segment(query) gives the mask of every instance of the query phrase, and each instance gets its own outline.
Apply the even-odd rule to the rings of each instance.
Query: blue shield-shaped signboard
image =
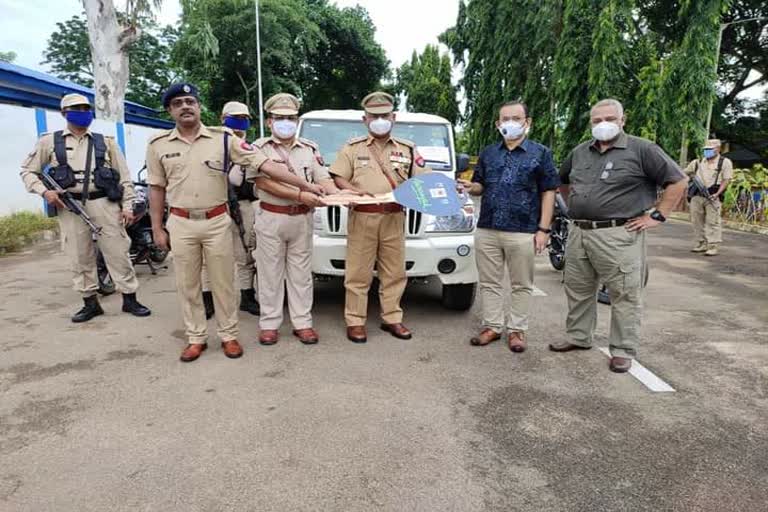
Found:
[[[394,190],[394,196],[396,201],[405,207],[435,216],[445,216],[459,214],[465,199],[460,197],[456,190],[456,182],[440,173],[433,172],[420,175],[407,180]]]

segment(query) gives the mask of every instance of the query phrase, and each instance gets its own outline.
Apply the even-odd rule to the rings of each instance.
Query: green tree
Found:
[[[14,63],[15,59],[16,59],[17,55],[14,51],[8,51],[6,52],[0,51],[0,62]]]
[[[134,45],[128,51],[130,76],[127,86],[126,99],[151,107],[160,108],[162,92],[179,74],[170,61],[171,49],[177,36],[175,29],[170,26],[160,27],[149,17],[143,15],[139,21],[145,28]],[[74,16],[67,20],[56,24],[56,29],[49,38],[47,47],[43,54],[44,59],[41,64],[46,64],[54,75],[87,87],[93,87],[94,83],[93,67],[89,48],[87,26],[84,16]]]
[[[407,109],[414,112],[423,112],[441,116],[455,124],[459,116],[458,102],[456,98],[457,87],[451,84],[451,62],[448,54],[441,56],[437,45],[428,45],[420,56],[414,51],[410,62],[404,63],[397,71],[396,87],[397,93],[405,93]]]
[[[263,92],[265,97],[278,92],[290,92],[302,99],[304,108],[356,108],[363,97],[375,87],[386,74],[388,64],[382,48],[374,41],[374,27],[366,11],[360,7],[340,9],[326,0],[262,0],[260,4],[260,25],[262,58]],[[226,101],[242,100],[253,110],[258,110],[255,20],[252,2],[247,0],[184,0],[181,33],[173,55],[189,78],[201,85],[206,105],[211,112],[217,112]]]

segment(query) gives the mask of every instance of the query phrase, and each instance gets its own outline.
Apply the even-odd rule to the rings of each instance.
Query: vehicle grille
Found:
[[[407,230],[408,234],[413,235],[417,235],[419,232],[422,220],[422,213],[414,210],[409,209],[407,212]]]
[[[327,208],[328,226],[329,232],[334,233],[340,232],[341,228],[341,206],[329,206]]]
[[[331,233],[337,233],[341,232],[341,207],[336,205],[327,207],[326,212],[328,224],[328,231]],[[417,235],[419,234],[422,222],[422,213],[414,210],[407,210],[406,223],[406,230],[408,235]]]

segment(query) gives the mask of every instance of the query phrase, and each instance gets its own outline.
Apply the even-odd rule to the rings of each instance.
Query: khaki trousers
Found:
[[[243,223],[244,233],[243,237],[246,247],[243,246],[243,242],[240,238],[239,229],[236,224],[232,221],[233,245],[233,249],[235,265],[235,273],[236,285],[242,290],[255,288],[256,282],[256,270],[252,253],[256,245],[256,240],[254,230],[254,208],[257,207],[257,203],[244,200],[239,202]],[[204,259],[202,271],[202,285],[204,291],[210,291],[210,280],[207,273],[207,267]]]
[[[254,253],[257,266],[260,270],[257,276],[260,307],[260,328],[272,330],[280,327],[283,320],[283,306],[287,287],[289,313],[294,329],[312,328],[313,283],[312,272],[312,249],[313,221],[311,213],[300,215],[288,215],[266,211],[259,208],[255,216],[256,249]]]
[[[491,329],[498,333],[506,326],[509,332],[527,332],[530,301],[533,289],[535,249],[533,235],[528,233],[514,233],[482,228],[476,230],[475,239],[476,259],[482,303],[483,326]],[[510,287],[507,299],[508,306],[505,310],[504,276],[506,269],[509,273]]]
[[[86,201],[84,208],[95,224],[102,227],[102,231],[97,242],[104,256],[106,264],[117,290],[123,293],[135,293],[138,288],[138,281],[129,257],[130,241],[120,218],[121,210],[120,205],[105,198]],[[80,292],[83,297],[90,297],[98,292],[98,281],[95,250],[91,233],[87,225],[75,214],[67,210],[59,210],[58,219],[61,235],[62,248],[70,263],[74,290]]]
[[[690,202],[690,215],[694,233],[695,243],[704,242],[711,245],[721,244],[722,240],[722,206],[721,202],[716,200],[714,205],[705,198],[698,196],[694,196]]]
[[[225,213],[210,219],[200,220],[188,219],[171,214],[166,226],[170,234],[171,246],[173,252],[177,291],[180,299],[187,336],[190,344],[201,344],[207,342],[207,324],[202,299],[201,270],[203,259],[205,259],[215,306],[215,317],[218,327],[218,335],[223,341],[236,340],[238,335],[237,299],[234,286],[234,260],[232,252],[232,239],[231,218]]]
[[[346,296],[345,303],[345,321],[348,326],[356,326],[365,325],[367,316],[368,294],[373,277],[374,266],[376,263],[380,282],[379,295],[382,322],[387,323],[402,323],[403,313],[400,302],[406,286],[404,216],[404,212],[384,214],[356,212],[352,209],[348,219],[345,279]]]
[[[597,321],[597,291],[600,283],[606,284],[611,301],[611,318],[609,338],[611,356],[635,358],[639,341],[642,312],[642,278],[645,274],[646,237],[643,232],[629,232],[623,227],[586,230],[573,226],[569,235],[566,249],[565,290],[568,301],[568,313],[566,323],[567,332],[575,344],[582,346],[591,346]]]

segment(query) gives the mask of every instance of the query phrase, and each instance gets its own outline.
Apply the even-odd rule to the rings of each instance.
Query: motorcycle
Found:
[[[130,259],[133,265],[144,264],[148,265],[152,274],[155,275],[159,269],[167,267],[162,266],[169,252],[157,247],[154,243],[149,212],[149,186],[143,176],[146,171],[146,166],[139,171],[137,181],[133,182],[136,197],[133,203],[134,222],[126,227],[126,231],[131,241],[129,252]],[[96,243],[97,270],[99,283],[99,294],[108,295],[115,292],[115,285],[110,275],[101,251]],[[163,225],[167,221],[168,209],[166,205],[163,218]]]
[[[568,214],[568,208],[561,194],[557,192],[555,198],[555,206],[548,250],[549,259],[551,264],[555,270],[562,271],[565,266],[565,251],[571,220]]]

